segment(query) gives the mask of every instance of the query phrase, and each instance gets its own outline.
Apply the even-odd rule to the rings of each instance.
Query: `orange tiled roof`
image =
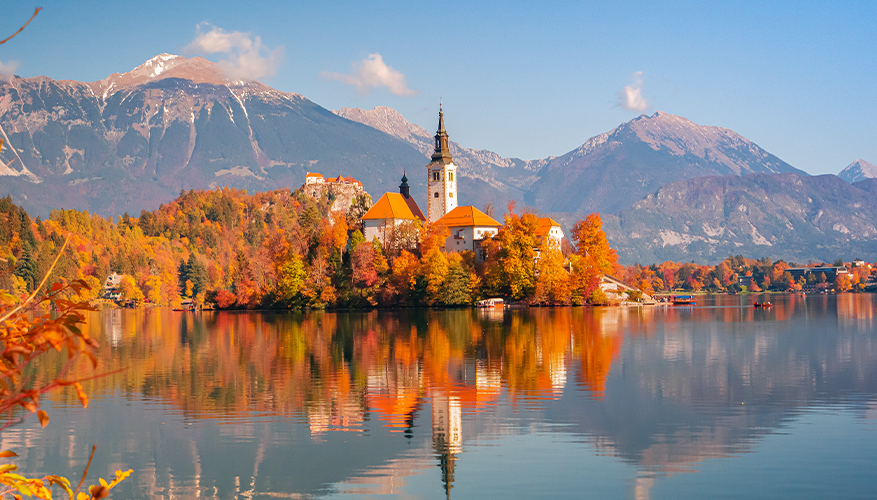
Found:
[[[483,227],[484,226],[498,227],[503,225],[473,206],[460,206],[445,215],[434,223],[448,227],[475,226]]]
[[[425,222],[426,218],[414,199],[410,197],[406,199],[403,195],[403,198],[411,211],[416,217]]]
[[[345,177],[342,175],[337,176],[339,177],[334,177],[326,178],[324,182],[331,183],[341,183],[345,182],[357,184],[360,186],[362,186],[361,182],[352,177]]]
[[[321,178],[325,177],[323,175],[318,173],[314,173],[308,172],[306,175],[307,178]]]
[[[548,234],[551,228],[555,226],[560,228],[560,224],[552,219],[547,217],[537,218],[538,225],[537,229],[535,233],[538,236],[544,236]]]
[[[398,193],[393,193],[387,192],[362,216],[362,220],[391,219],[402,219],[413,220],[417,218],[412,212],[402,195]]]

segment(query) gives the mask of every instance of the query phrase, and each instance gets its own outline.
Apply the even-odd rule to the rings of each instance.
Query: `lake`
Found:
[[[72,391],[54,393],[45,404],[52,422],[43,430],[35,417],[2,432],[2,448],[17,451],[19,468],[31,474],[60,473],[78,481],[93,443],[98,447],[89,478],[112,476],[112,470],[133,468],[133,475],[114,490],[113,498],[404,498],[830,498],[874,498],[877,475],[877,294],[844,294],[833,296],[770,296],[772,309],[752,308],[757,296],[705,296],[693,307],[511,309],[501,310],[382,310],[366,312],[174,312],[168,309],[108,310],[89,315],[88,331],[101,340],[99,372],[121,371],[83,384],[92,399],[89,409],[81,409]],[[61,359],[46,359],[36,370],[58,368]]]

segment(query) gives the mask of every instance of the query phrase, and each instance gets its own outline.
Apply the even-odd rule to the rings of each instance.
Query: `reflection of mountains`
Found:
[[[330,483],[357,491],[364,484],[393,485],[424,467],[423,450],[436,454],[446,485],[452,487],[455,459],[473,438],[519,432],[529,423],[564,423],[558,429],[583,435],[601,449],[655,473],[689,469],[699,460],[747,451],[758,436],[774,431],[811,406],[846,401],[853,392],[871,400],[877,391],[877,345],[872,338],[874,303],[869,295],[836,297],[791,298],[767,312],[748,308],[644,309],[547,309],[507,312],[501,322],[469,310],[351,313],[315,313],[307,315],[232,313],[179,314],[166,311],[124,311],[121,322],[108,320],[101,365],[107,370],[128,366],[127,372],[91,382],[91,394],[119,392],[166,403],[182,412],[181,421],[198,422],[207,419],[235,425],[207,426],[193,435],[182,428],[175,439],[152,437],[148,431],[157,424],[130,410],[116,426],[120,435],[142,427],[146,439],[129,442],[135,449],[144,442],[198,456],[199,477],[226,492],[247,486],[229,484],[233,467],[213,454],[223,442],[247,463],[263,464],[251,474],[267,477],[273,491],[321,492]],[[284,472],[277,464],[302,464],[293,472]],[[135,454],[120,441],[120,454]],[[107,431],[96,425],[90,434],[103,435]],[[105,323],[96,318],[90,323],[95,330]]]
[[[631,342],[616,361],[600,405],[578,398],[564,398],[562,403],[549,409],[551,419],[573,423],[573,428],[592,437],[599,446],[650,471],[690,470],[693,463],[712,457],[726,456],[750,449],[755,438],[784,427],[800,413],[816,407],[859,400],[862,412],[877,393],[877,375],[872,368],[877,362],[877,346],[873,334],[875,305],[871,296],[846,295],[837,297],[789,298],[768,313],[747,308],[697,309],[690,311],[693,321],[656,321],[648,342]],[[745,316],[756,323],[742,322],[728,316]]]

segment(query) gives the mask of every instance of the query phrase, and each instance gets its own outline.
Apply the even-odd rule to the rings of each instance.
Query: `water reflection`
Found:
[[[51,427],[41,432],[28,425],[3,432],[2,449],[27,447],[25,459],[32,469],[50,468],[53,456],[65,457],[68,468],[82,467],[82,450],[94,441],[111,447],[107,464],[137,469],[125,497],[206,497],[408,493],[429,497],[459,493],[460,469],[488,446],[505,446],[506,437],[544,431],[588,445],[596,457],[619,460],[636,468],[625,496],[648,498],[658,478],[696,471],[706,460],[754,452],[763,436],[787,429],[812,407],[836,407],[873,420],[877,387],[874,301],[870,295],[773,298],[773,309],[754,309],[747,297],[716,297],[695,308],[569,308],[499,311],[376,311],[364,313],[176,313],[168,310],[104,311],[89,320],[90,334],[102,339],[101,366],[105,371],[124,370],[86,383],[98,409],[78,412],[74,395],[57,394]],[[551,452],[541,467],[558,467],[584,452],[577,448],[570,456]],[[441,486],[416,480],[438,465]],[[464,482],[462,493],[473,496],[472,484]],[[571,483],[565,495],[579,496]],[[502,475],[502,462],[491,472]]]

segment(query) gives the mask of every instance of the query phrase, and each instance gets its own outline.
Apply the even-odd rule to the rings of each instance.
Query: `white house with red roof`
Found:
[[[491,238],[497,234],[502,224],[498,222],[474,206],[461,206],[454,209],[437,220],[434,224],[444,226],[450,229],[450,234],[446,240],[444,250],[450,252],[472,251],[480,261],[484,256],[481,250],[481,245],[484,240]]]
[[[560,249],[561,242],[565,235],[560,224],[549,217],[542,217],[537,218],[538,226],[535,233],[540,247],[547,237],[551,242],[555,246]]]

